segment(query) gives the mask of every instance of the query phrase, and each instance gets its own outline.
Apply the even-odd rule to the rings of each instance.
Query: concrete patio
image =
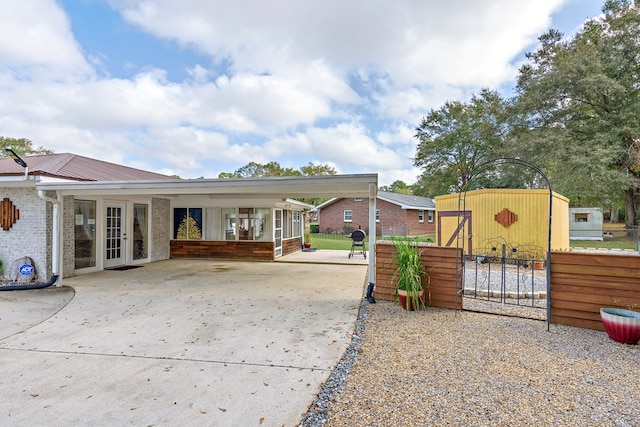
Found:
[[[167,260],[124,271],[106,271],[64,279],[64,287],[32,291],[0,292],[0,388],[4,399],[0,419],[4,425],[260,425],[269,426],[296,425],[350,342],[366,279],[366,261],[352,265],[294,262],[233,262],[210,260]],[[330,256],[330,251],[302,254]]]

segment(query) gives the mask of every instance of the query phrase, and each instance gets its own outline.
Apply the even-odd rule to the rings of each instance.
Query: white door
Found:
[[[282,209],[275,209],[275,228],[274,226],[275,238],[274,242],[275,250],[275,256],[277,257],[282,255]]]
[[[125,203],[116,203],[108,202],[105,207],[105,263],[104,268],[124,265],[126,258],[126,230]]]

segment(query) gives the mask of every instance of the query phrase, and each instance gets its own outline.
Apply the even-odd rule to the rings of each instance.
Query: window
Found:
[[[432,223],[434,220],[434,211],[428,211],[428,222]]]
[[[586,213],[574,213],[574,222],[588,222],[588,214]]]
[[[302,235],[302,225],[301,212],[297,211],[293,211],[292,214],[293,228],[292,226],[293,233],[292,237],[298,237]]]
[[[376,215],[375,219],[377,223],[378,222],[380,221],[380,211],[378,208],[376,211]]]
[[[418,210],[418,221],[421,223],[425,222],[424,221],[424,210]]]
[[[148,204],[140,204],[134,203],[133,227],[134,237],[133,246],[134,244],[133,253],[133,259],[135,260],[148,258]]]
[[[202,240],[202,208],[174,208],[174,239],[183,240]]]
[[[79,200],[75,200],[75,269],[87,268],[96,266],[96,201]]]
[[[362,198],[354,198],[354,201],[357,202],[361,202],[362,200]]]
[[[344,222],[352,222],[352,210],[345,210],[344,213]]]

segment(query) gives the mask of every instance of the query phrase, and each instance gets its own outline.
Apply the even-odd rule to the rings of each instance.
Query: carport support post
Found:
[[[367,290],[366,297],[369,303],[375,303],[375,300],[372,295],[375,284],[375,253],[376,231],[376,209],[377,185],[373,183],[369,183],[369,258],[369,269],[368,267],[369,282]]]

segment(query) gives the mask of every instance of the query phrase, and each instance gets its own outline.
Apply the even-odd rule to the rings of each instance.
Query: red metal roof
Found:
[[[68,153],[34,156],[22,156],[23,160],[27,163],[29,175],[44,176],[70,180],[85,181],[127,181],[173,179],[173,177],[157,173],[129,167]],[[24,175],[24,169],[10,158],[1,158],[0,163],[0,176],[19,176]]]

